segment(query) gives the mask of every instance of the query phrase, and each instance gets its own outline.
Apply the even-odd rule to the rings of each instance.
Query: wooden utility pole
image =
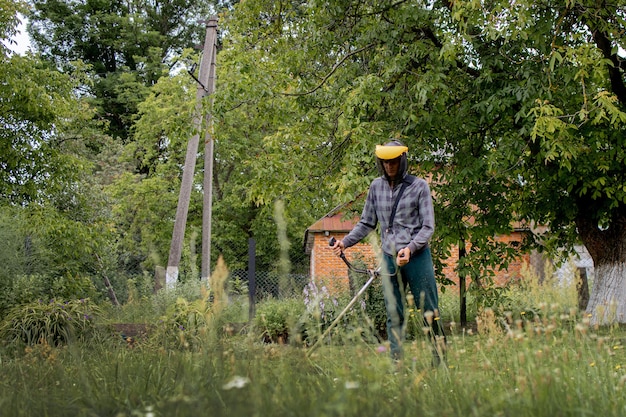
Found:
[[[209,94],[207,90],[211,68],[214,59],[212,55],[216,50],[215,46],[217,35],[217,18],[212,16],[206,24],[206,31],[204,47],[199,70],[198,85],[196,96],[196,105],[193,123],[195,132],[188,142],[182,181],[179,197],[166,274],[166,288],[171,288],[177,282],[187,217],[191,194],[200,134],[202,127],[202,99]]]
[[[203,282],[209,282],[210,273],[211,251],[212,206],[213,166],[213,140],[212,108],[213,100],[212,95],[215,89],[216,58],[217,50],[216,39],[214,36],[212,45],[211,60],[209,72],[209,79],[207,85],[207,93],[210,99],[210,104],[209,111],[206,112],[206,127],[204,157],[204,175],[203,188],[204,192],[203,201],[203,218],[202,241],[202,255],[201,278]],[[214,17],[209,20],[208,29],[216,33],[217,29],[217,18]]]

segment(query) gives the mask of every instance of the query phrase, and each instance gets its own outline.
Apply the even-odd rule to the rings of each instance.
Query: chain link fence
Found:
[[[240,256],[249,258],[247,268],[236,269],[230,271],[230,292],[239,296],[246,296],[250,307],[250,319],[253,318],[256,304],[268,299],[278,299],[302,296],[304,289],[310,280],[309,268],[310,258],[304,252],[292,254],[288,264],[295,265],[294,270],[281,271],[280,263],[270,268],[260,265],[257,269],[254,246],[254,241],[252,238],[246,254]],[[575,279],[579,279],[579,284],[586,287],[581,289],[581,293],[587,292],[594,275],[594,267],[592,259],[585,247],[581,245],[576,247],[575,253],[566,261],[559,265],[537,253],[530,254],[530,266],[541,282],[547,280],[554,282],[558,285],[571,285]]]
[[[282,299],[292,297],[302,297],[303,291],[310,280],[309,268],[310,262],[309,256],[303,252],[295,251],[291,252],[288,259],[277,259],[272,265],[258,264],[255,239],[250,238],[246,252],[232,255],[238,260],[239,268],[231,269],[229,275],[228,289],[231,299],[236,298],[240,300],[246,299],[249,306],[249,320],[254,317],[256,305],[264,300],[273,299]],[[234,263],[225,257],[226,265]],[[241,264],[243,259],[248,259],[245,267]]]
[[[552,259],[548,259],[537,253],[530,254],[530,265],[541,281],[555,279],[559,285],[571,285],[578,275],[584,275],[588,281],[592,281],[594,276],[594,263],[586,247],[581,244],[575,247],[575,252],[568,257],[563,263],[555,263]]]
[[[275,271],[259,270],[252,274],[247,270],[239,270],[231,272],[231,280],[238,281],[246,284],[248,291],[255,303],[270,298],[284,298],[302,295],[303,290],[310,278],[308,274],[289,273],[285,275],[279,273]]]

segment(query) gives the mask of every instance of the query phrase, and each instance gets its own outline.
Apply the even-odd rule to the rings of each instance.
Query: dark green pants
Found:
[[[424,323],[432,328],[431,339],[435,344],[437,336],[445,336],[439,318],[437,289],[430,249],[426,248],[411,257],[410,262],[402,267],[397,268],[395,257],[385,254],[384,258],[386,271],[383,275],[383,288],[387,319],[387,330],[392,358],[397,359],[402,358],[402,343],[404,339],[405,306],[403,296],[405,294],[407,285],[414,297],[415,305],[424,315]]]

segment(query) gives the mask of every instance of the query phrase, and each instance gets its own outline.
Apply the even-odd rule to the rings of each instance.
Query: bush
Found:
[[[247,297],[241,296],[230,297],[228,304],[224,308],[220,315],[217,317],[215,322],[216,328],[220,335],[225,335],[232,336],[236,334],[242,334],[248,331],[249,311],[249,303]]]
[[[188,300],[183,297],[179,297],[176,301],[167,311],[158,324],[154,336],[161,346],[168,348],[187,349],[197,349],[201,346],[204,339],[208,332],[212,315],[212,305],[209,301],[209,292],[205,291],[202,297],[192,300]]]
[[[70,300],[83,299],[98,300],[98,295],[96,289],[89,277],[82,275],[59,277],[53,277],[42,274],[34,274],[30,275],[17,275],[9,282],[1,288],[0,297],[0,313],[1,315],[12,308],[32,303],[37,303],[37,300],[50,299]]]
[[[95,329],[95,318],[99,316],[100,309],[88,299],[67,301],[51,300],[49,302],[39,301],[15,307],[11,309],[0,326],[0,338],[10,342],[23,342],[27,344],[44,343],[52,345],[64,344],[76,339],[83,340]]]
[[[258,305],[253,323],[254,333],[258,335],[264,342],[283,343],[288,343],[291,338],[298,332],[298,324],[304,312],[304,306],[300,299],[291,298],[281,300],[269,299]]]
[[[2,316],[13,307],[33,302],[39,299],[46,299],[51,298],[49,287],[49,280],[46,276],[38,274],[30,275],[19,275],[5,285],[0,288],[0,315]]]

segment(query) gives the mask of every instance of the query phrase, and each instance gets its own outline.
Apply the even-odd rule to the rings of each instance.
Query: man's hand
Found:
[[[342,240],[336,240],[335,243],[331,248],[336,256],[340,256],[345,247]]]
[[[409,247],[405,247],[398,252],[396,260],[397,265],[401,267],[405,265],[409,262],[411,254]]]

